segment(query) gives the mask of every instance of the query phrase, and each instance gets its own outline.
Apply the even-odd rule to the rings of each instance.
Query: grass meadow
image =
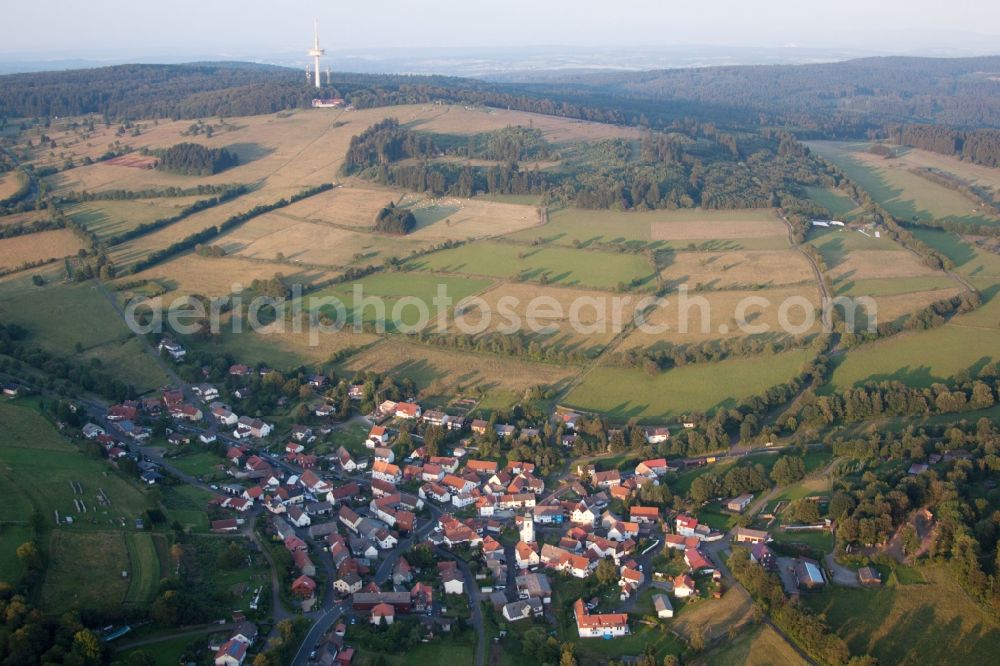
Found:
[[[629,284],[633,279],[649,285],[653,281],[652,268],[642,255],[624,254],[558,247],[526,247],[514,244],[486,241],[439,252],[411,261],[409,265],[412,269],[513,279],[521,281],[542,281],[563,286],[588,287],[603,289],[614,288],[621,283]]]
[[[651,376],[639,370],[604,366],[596,368],[563,400],[566,406],[588,411],[602,412],[618,422],[636,418],[647,421],[677,418],[692,412],[708,412],[735,406],[740,399],[763,392],[767,388],[791,380],[809,358],[808,351],[791,351],[764,358],[737,359],[684,366]]]

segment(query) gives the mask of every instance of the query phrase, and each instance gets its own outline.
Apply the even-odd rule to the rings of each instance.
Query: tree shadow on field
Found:
[[[235,143],[226,146],[225,149],[236,154],[239,159],[241,165],[256,161],[274,153],[276,149],[257,143]]]

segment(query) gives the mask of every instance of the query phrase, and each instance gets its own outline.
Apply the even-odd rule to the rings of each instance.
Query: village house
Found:
[[[385,603],[379,603],[374,606],[371,611],[371,623],[377,626],[384,622],[387,626],[393,624],[395,616],[395,610],[392,605]]]
[[[677,598],[687,598],[697,593],[697,590],[693,578],[687,574],[681,574],[674,578],[673,585],[673,595]]]
[[[361,590],[362,586],[362,580],[360,576],[356,571],[350,570],[346,570],[335,578],[333,585],[334,590],[341,594],[352,594]]]
[[[574,605],[574,613],[579,637],[584,638],[598,637],[603,638],[609,638],[627,635],[629,631],[628,624],[628,615],[624,613],[600,614],[589,614],[582,599],[578,599]]]
[[[630,520],[637,523],[655,523],[659,518],[659,511],[658,507],[650,507],[634,505],[635,506],[630,507]]]
[[[238,419],[235,430],[232,435],[238,439],[242,439],[250,437],[257,438],[264,438],[271,434],[273,427],[259,419],[243,416]]]
[[[654,480],[666,473],[668,468],[666,460],[662,458],[641,461],[636,467],[634,471],[636,477],[641,477]]]
[[[406,402],[400,402],[395,405],[394,417],[398,418],[411,420],[420,418],[421,414],[421,408],[418,404]]]
[[[604,488],[610,488],[621,484],[621,476],[619,470],[609,470],[607,471],[592,473],[591,479],[594,486]]]
[[[645,438],[647,443],[653,445],[663,443],[669,440],[670,436],[669,428],[663,427],[656,427],[654,428],[647,428],[645,431]]]

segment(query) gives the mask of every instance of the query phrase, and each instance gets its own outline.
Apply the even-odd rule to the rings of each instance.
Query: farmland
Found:
[[[735,249],[781,249],[787,247],[784,228],[770,210],[748,210],[728,211],[706,210],[684,210],[640,212],[626,212],[585,210],[563,207],[550,211],[548,224],[538,229],[531,229],[511,235],[510,240],[529,241],[541,239],[545,242],[559,245],[588,247],[609,244],[624,244],[635,247],[685,249],[692,243],[699,244],[724,239],[734,239],[727,245]]]
[[[408,343],[402,340],[390,339],[348,359],[341,367],[348,372],[367,370],[388,373],[397,377],[408,377],[423,388],[421,397],[431,401],[464,392],[483,392],[509,404],[513,403],[529,388],[539,385],[544,386],[561,384],[575,373],[575,369],[547,364],[515,360],[490,355],[442,350]]]
[[[140,199],[125,201],[93,201],[67,206],[63,211],[72,219],[103,239],[132,230],[141,224],[145,224],[176,215],[184,208],[198,201],[199,196],[150,199]]]
[[[151,600],[159,580],[159,560],[150,534],[132,532],[134,519],[142,515],[148,504],[143,492],[112,471],[105,462],[87,457],[59,435],[41,415],[26,407],[0,404],[0,415],[5,425],[5,436],[0,443],[0,474],[4,485],[16,492],[0,511],[0,544],[5,550],[0,560],[5,576],[15,572],[9,552],[32,536],[27,524],[33,512],[44,529],[39,537],[48,563],[40,594],[41,603],[53,612],[67,610],[78,603],[87,606],[118,606],[124,602],[143,604]],[[55,525],[56,511],[62,519],[74,518],[72,526]],[[93,567],[94,562],[108,563],[105,567]]]
[[[740,634],[735,640],[723,642],[720,646],[697,658],[691,663],[701,666],[804,666],[807,662],[801,657],[770,626],[761,626]]]
[[[930,180],[912,171],[919,159],[919,153],[903,160],[889,159],[867,152],[868,144],[837,143],[823,141],[808,144],[818,153],[841,168],[851,178],[896,217],[905,220],[949,219],[976,224],[993,224],[1000,222],[997,218],[979,211],[976,203],[960,193]]]
[[[8,238],[0,240],[0,269],[16,267],[26,263],[40,261],[48,259],[58,259],[76,254],[84,246],[80,239],[71,231],[66,229],[57,229],[33,234]]]
[[[801,327],[797,334],[802,335],[819,332],[819,319],[815,313],[819,307],[819,294],[815,286],[765,289],[755,291],[713,291],[666,297],[665,302],[645,317],[645,325],[630,332],[622,343],[622,349],[654,347],[661,343],[686,344],[743,336],[758,336],[770,339],[778,339],[786,336],[781,323],[782,313],[787,313],[787,322],[795,327]]]
[[[643,256],[554,247],[528,248],[506,243],[486,241],[436,253],[410,262],[411,269],[496,277],[512,277],[518,280],[542,281],[565,286],[604,288],[614,288],[621,283],[627,284],[635,280],[645,284],[652,280],[651,268]]]
[[[796,375],[808,358],[808,352],[794,351],[775,355],[762,362],[760,358],[730,360],[675,368],[652,377],[640,371],[606,366],[595,368],[565,399],[565,405],[579,409],[603,412],[619,422],[635,417],[645,420],[661,420],[665,418],[678,418],[690,412],[709,412],[721,408],[734,406],[738,399],[759,393],[771,386],[788,381]]]
[[[926,584],[904,584],[891,579],[881,591],[837,588],[804,597],[803,601],[816,611],[825,613],[830,626],[846,639],[853,652],[872,654],[882,663],[904,664],[947,663],[955,654],[962,654],[969,663],[985,663],[991,660],[996,641],[1000,639],[1000,624],[982,608],[968,597],[944,567],[931,566],[920,569]]]

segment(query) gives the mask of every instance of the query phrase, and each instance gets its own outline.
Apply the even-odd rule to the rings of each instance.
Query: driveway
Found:
[[[837,563],[832,554],[827,554],[824,558],[824,563],[831,578],[833,583],[843,586],[860,588],[861,585],[856,572],[848,568]]]

